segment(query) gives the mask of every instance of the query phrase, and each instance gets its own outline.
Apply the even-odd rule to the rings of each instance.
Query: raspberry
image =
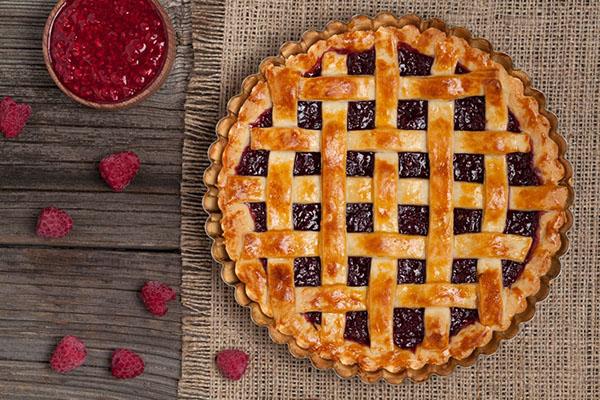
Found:
[[[87,351],[84,343],[74,336],[65,336],[58,344],[53,353],[50,360],[50,365],[53,370],[59,373],[67,373],[81,366],[85,361],[87,355]]]
[[[121,192],[129,185],[136,175],[140,167],[140,159],[134,152],[128,151],[112,154],[107,156],[100,161],[99,167],[100,175],[109,186],[116,192]]]
[[[140,375],[144,372],[144,362],[142,358],[131,350],[121,348],[114,351],[112,355],[111,368],[112,375],[116,378],[121,379],[129,379],[134,378]]]
[[[31,114],[31,107],[26,104],[17,104],[11,97],[5,97],[0,103],[0,130],[6,138],[13,138],[19,135],[27,122]]]
[[[61,238],[67,235],[71,230],[73,226],[73,222],[70,216],[63,210],[53,207],[49,207],[42,210],[38,218],[36,229],[36,234],[41,237],[46,238]]]
[[[168,302],[176,299],[176,295],[175,291],[163,283],[156,281],[150,281],[145,283],[140,292],[142,300],[147,310],[154,315],[159,316],[164,316],[168,310],[167,303]]]
[[[216,357],[216,364],[221,373],[227,378],[233,380],[239,380],[244,374],[248,365],[249,357],[245,352],[235,349],[227,349],[218,353]]]

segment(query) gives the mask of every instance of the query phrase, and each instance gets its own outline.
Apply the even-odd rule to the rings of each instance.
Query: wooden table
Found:
[[[146,280],[161,280],[178,289],[180,282],[180,184],[185,94],[192,61],[190,0],[164,0],[176,28],[178,46],[175,67],[164,87],[142,105],[126,111],[107,113],[84,108],[65,97],[52,82],[44,66],[41,39],[46,18],[54,4],[51,0],[0,0],[0,96],[11,96],[32,105],[33,116],[20,138],[10,140],[0,139],[0,399],[175,399],[180,368],[181,306],[173,304],[166,318],[156,318],[147,313],[136,294]],[[143,162],[140,174],[124,194],[112,193],[99,177],[96,164],[105,154],[123,150],[135,150]],[[60,375],[50,370],[48,359],[58,340],[65,334],[75,334],[87,343],[89,355],[84,366],[68,375]],[[74,219],[75,228],[66,239],[49,241],[37,238],[33,232],[39,210],[50,205],[65,208]],[[140,353],[146,361],[146,373],[135,380],[117,381],[109,372],[111,350],[127,346]]]

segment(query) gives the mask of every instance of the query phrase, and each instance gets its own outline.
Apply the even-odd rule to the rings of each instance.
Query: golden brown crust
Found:
[[[392,336],[393,332],[393,313],[396,297],[396,286],[397,264],[389,259],[384,259],[376,258],[372,260],[370,275],[367,303],[367,308],[369,311],[369,330],[371,343],[371,347],[375,353],[388,353],[393,352],[394,345]]]
[[[304,53],[287,59],[284,67],[266,67],[267,82],[258,83],[240,110],[237,123],[231,128],[218,181],[220,206],[224,215],[222,223],[226,246],[249,298],[258,303],[265,314],[275,316],[275,330],[295,337],[298,345],[323,357],[347,365],[358,364],[363,371],[386,370],[393,373],[420,369],[427,364],[442,365],[451,357],[462,359],[490,341],[493,332],[507,329],[514,315],[526,309],[526,297],[538,293],[540,277],[548,272],[551,258],[560,248],[560,230],[566,220],[565,209],[569,196],[568,188],[557,185],[564,175],[564,169],[558,158],[558,146],[549,137],[550,122],[539,112],[537,101],[524,95],[522,82],[510,75],[486,53],[468,45],[466,41],[433,28],[420,32],[415,26],[407,25],[400,29],[390,27],[340,34],[315,43]],[[269,161],[269,178],[254,178],[246,182],[236,182],[235,168],[245,147],[284,150],[314,149],[315,133],[296,130],[296,99],[323,100],[324,125],[320,144],[333,152],[323,151],[322,183],[322,194],[323,214],[333,218],[321,224],[323,244],[319,245],[318,233],[289,231],[291,194],[285,194],[285,185],[298,186],[291,175],[289,158],[277,168],[279,186],[267,184],[273,172]],[[377,110],[375,131],[387,130],[383,136],[375,133],[363,139],[346,134],[345,107],[336,106],[337,100],[371,99],[430,98],[429,130],[457,135],[458,139],[426,141],[425,137],[402,138],[395,128],[395,112]],[[329,49],[366,50],[373,46],[387,56],[377,60],[377,65],[394,65],[393,48],[388,45],[390,36],[436,58],[431,77],[398,79],[390,75],[378,74],[374,77],[336,77],[345,66],[332,56],[330,72],[325,67],[321,78],[301,78]],[[430,229],[442,245],[428,245],[423,237],[412,237],[394,233],[394,214],[383,211],[375,215],[376,231],[387,232],[374,234],[345,234],[345,203],[352,196],[386,207],[399,199],[410,198],[413,204],[430,204]],[[345,287],[347,255],[405,258],[427,258],[427,282],[422,289],[433,291],[429,297],[424,291],[410,292],[410,285],[395,285],[390,260],[373,258],[370,284],[379,291]],[[538,241],[520,278],[509,288],[503,288],[499,258],[524,261],[532,239],[502,233],[507,208],[545,211],[540,219]],[[426,338],[415,352],[394,348],[390,336],[391,310],[399,299],[426,307],[425,318]],[[429,187],[414,179],[409,188],[401,188],[389,178],[398,168],[382,151],[389,144],[387,151],[404,151],[426,145],[432,159],[432,181]],[[487,110],[493,110],[484,132],[454,132],[447,119],[447,100],[486,93]],[[535,164],[544,185],[537,187],[507,187],[502,153],[533,150]],[[451,173],[452,153],[458,149],[484,153],[486,169],[496,171],[482,185],[453,182]],[[339,339],[344,323],[339,314],[329,314],[337,308],[345,310],[370,309],[371,348]],[[327,290],[316,288],[293,288],[293,264],[288,257],[318,255],[323,259],[323,284],[332,284]],[[345,165],[346,142],[341,136],[348,136],[347,149],[371,149],[377,152],[373,183],[367,183],[359,178],[346,179],[340,165]],[[269,200],[269,191],[274,189],[273,208],[280,209],[269,218],[283,218],[276,232],[253,233],[248,209],[242,202]],[[452,236],[452,207],[473,206],[485,208],[483,233]],[[482,258],[478,266],[479,286],[448,284],[452,254],[456,257]],[[481,321],[464,329],[456,336],[448,337],[449,306],[473,307],[477,298]],[[251,125],[260,114],[271,107],[286,139],[279,139],[273,129],[258,131],[261,138],[250,137]],[[324,315],[320,331],[298,315],[298,310],[308,310],[305,301],[323,305]],[[506,131],[508,104],[529,140]],[[398,91],[375,91],[375,86],[386,78],[397,82]],[[256,257],[269,257],[269,272],[264,276],[257,269]],[[451,75],[457,61],[474,72],[466,75]],[[472,137],[481,133],[489,139],[479,143]],[[346,187],[357,187],[357,193],[345,195]],[[380,198],[367,195],[373,190],[384,195]],[[332,248],[345,250],[327,255]],[[443,199],[438,206],[431,199]]]
[[[264,150],[279,151],[277,150],[304,152],[318,151],[319,147],[319,131],[301,129],[301,128],[292,127],[290,128],[251,128],[251,149],[256,150]]]
[[[429,233],[428,237],[433,238],[427,242],[426,269],[427,282],[448,282],[450,278],[453,255],[453,213],[452,204],[453,174],[452,170],[453,160],[452,144],[453,136],[453,104],[450,102],[430,101],[428,129],[428,147],[430,166],[429,193]]]
[[[398,232],[398,203],[397,199],[398,189],[398,158],[397,153],[381,152],[375,155],[375,162],[373,178],[373,193],[375,193],[373,204],[374,214],[374,230],[377,232]]]

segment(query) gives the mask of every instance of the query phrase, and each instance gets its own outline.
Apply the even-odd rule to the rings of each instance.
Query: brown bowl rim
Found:
[[[44,61],[47,70],[54,82],[65,95],[79,103],[91,108],[102,110],[116,110],[129,108],[143,101],[155,93],[164,84],[170,73],[174,63],[176,52],[176,37],[171,19],[162,4],[157,0],[149,0],[159,13],[164,24],[167,36],[167,55],[160,72],[155,78],[149,86],[133,97],[121,102],[115,103],[100,103],[84,99],[71,91],[59,80],[53,68],[49,52],[49,42],[51,30],[57,16],[65,4],[67,0],[58,0],[47,18],[44,29],[42,42]]]
[[[572,182],[573,171],[569,162],[564,158],[567,148],[565,139],[557,132],[558,124],[557,117],[546,109],[546,101],[543,93],[531,87],[531,79],[521,70],[514,68],[510,57],[503,53],[493,51],[492,46],[488,40],[481,38],[473,38],[469,30],[462,27],[450,27],[443,21],[436,18],[424,20],[412,13],[399,18],[390,13],[384,12],[373,18],[363,15],[357,15],[347,23],[336,21],[329,22],[323,31],[306,31],[299,42],[287,42],[281,46],[279,56],[265,58],[260,65],[260,72],[246,77],[242,83],[242,91],[230,99],[227,105],[227,115],[219,121],[216,127],[217,139],[207,151],[211,163],[204,173],[203,181],[207,189],[203,199],[203,207],[208,216],[205,226],[206,233],[213,239],[211,250],[212,258],[221,265],[221,276],[225,283],[235,287],[235,299],[240,305],[250,308],[252,321],[259,326],[266,326],[273,341],[279,344],[287,344],[289,352],[296,358],[309,358],[314,366],[319,369],[334,369],[337,375],[343,378],[349,378],[358,375],[361,380],[367,383],[375,383],[382,379],[391,384],[400,384],[407,380],[414,382],[423,382],[433,375],[445,376],[450,374],[458,364],[464,367],[474,365],[479,356],[492,354],[497,350],[502,340],[510,339],[518,333],[520,324],[529,320],[534,316],[537,302],[544,300],[549,292],[550,281],[559,275],[561,266],[559,258],[568,251],[569,243],[566,234],[574,221],[570,210],[574,197]],[[540,113],[546,117],[550,123],[550,138],[558,145],[559,151],[558,157],[566,172],[558,184],[568,188],[569,194],[565,210],[566,220],[559,232],[561,239],[561,246],[551,259],[551,265],[547,273],[540,278],[540,288],[537,294],[527,297],[527,308],[522,312],[514,316],[508,329],[500,332],[495,331],[491,340],[487,345],[477,348],[467,357],[463,359],[450,358],[447,363],[440,365],[427,365],[418,370],[408,369],[394,373],[382,369],[372,372],[364,371],[356,365],[350,366],[324,359],[298,346],[295,341],[294,337],[282,334],[275,329],[272,318],[267,316],[261,311],[260,306],[246,295],[244,283],[240,281],[235,272],[235,263],[231,261],[226,252],[220,223],[221,215],[217,200],[218,194],[217,179],[221,166],[221,157],[227,141],[229,129],[237,120],[237,113],[257,82],[264,79],[263,71],[268,64],[283,64],[286,58],[292,55],[304,52],[315,42],[333,35],[356,30],[374,30],[382,26],[400,26],[413,25],[423,31],[433,26],[447,34],[463,38],[472,46],[490,54],[493,60],[504,66],[509,74],[521,80],[525,88],[524,95],[534,97],[539,105]]]

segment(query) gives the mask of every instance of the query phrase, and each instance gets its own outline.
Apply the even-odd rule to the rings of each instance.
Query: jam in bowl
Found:
[[[163,84],[171,69],[175,54],[175,43],[173,29],[168,16],[157,0],[60,0],[50,15],[44,33],[44,56],[49,73],[61,90],[70,97],[87,106],[104,109],[126,108],[141,101],[153,93]]]

